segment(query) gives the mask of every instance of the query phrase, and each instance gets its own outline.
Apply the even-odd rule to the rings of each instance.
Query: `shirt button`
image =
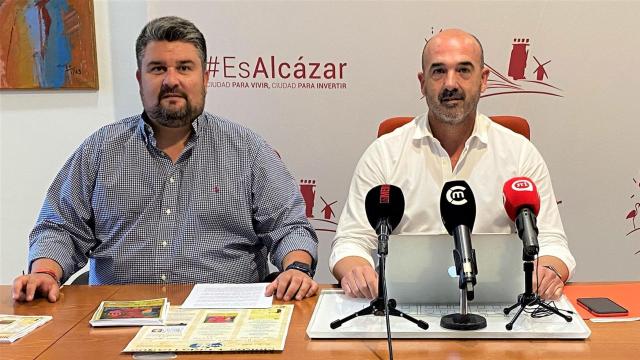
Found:
[[[162,281],[166,281],[167,278],[165,274],[162,274],[161,277]]]
[[[171,183],[174,183],[175,181],[174,177],[171,177],[170,180]]]
[[[167,245],[167,241],[163,241],[162,244],[163,248],[164,247]]]
[[[165,213],[166,211],[166,214],[171,214],[171,210],[170,209],[166,209]]]

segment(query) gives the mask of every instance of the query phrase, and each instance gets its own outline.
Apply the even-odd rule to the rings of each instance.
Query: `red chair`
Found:
[[[527,120],[519,116],[503,115],[497,115],[495,116],[490,116],[491,120],[511,130],[524,136],[528,139],[530,139],[530,128]],[[397,128],[406,124],[411,121],[414,117],[394,117],[382,121],[379,125],[377,137],[379,137],[383,135],[391,132]]]

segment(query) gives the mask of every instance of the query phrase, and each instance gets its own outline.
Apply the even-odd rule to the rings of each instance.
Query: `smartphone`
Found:
[[[628,310],[608,298],[599,297],[601,298],[578,298],[577,301],[578,304],[586,309],[591,313],[598,316],[624,316],[628,315]]]

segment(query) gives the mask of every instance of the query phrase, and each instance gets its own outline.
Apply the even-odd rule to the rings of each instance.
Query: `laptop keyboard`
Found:
[[[431,316],[440,317],[444,315],[461,312],[459,304],[440,304],[436,305],[416,304],[397,305],[397,309],[401,311],[413,316]],[[513,304],[469,304],[467,312],[481,315],[485,317],[506,317],[503,311],[504,308]]]

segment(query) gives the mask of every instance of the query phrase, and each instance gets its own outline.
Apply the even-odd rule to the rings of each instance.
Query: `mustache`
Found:
[[[441,102],[453,100],[464,100],[464,97],[465,98],[463,93],[457,89],[447,90],[449,89],[445,89],[440,93],[439,97],[439,101]]]
[[[165,97],[170,96],[178,96],[187,99],[187,94],[181,90],[176,88],[162,87],[158,96],[159,100]]]

